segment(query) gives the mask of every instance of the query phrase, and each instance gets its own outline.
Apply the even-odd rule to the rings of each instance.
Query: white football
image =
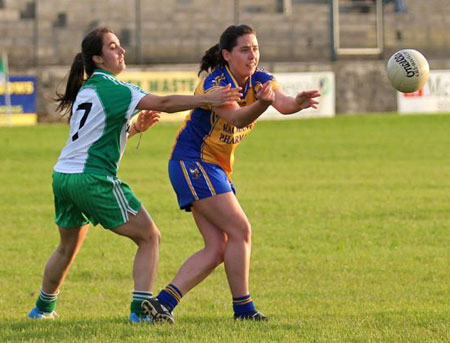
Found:
[[[405,49],[399,51],[392,55],[387,64],[387,75],[393,87],[400,92],[409,93],[414,92],[422,88],[428,80],[429,74],[429,65],[425,57],[418,51],[411,49]]]

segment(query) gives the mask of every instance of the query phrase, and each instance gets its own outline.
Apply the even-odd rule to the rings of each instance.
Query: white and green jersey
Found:
[[[129,127],[128,122],[135,112],[137,104],[147,93],[138,87],[128,83],[120,81],[111,73],[104,70],[97,69],[81,88],[73,105],[72,116],[70,122],[70,132],[68,140],[53,170],[63,173],[86,173],[106,175],[116,175],[119,163],[125,147]]]

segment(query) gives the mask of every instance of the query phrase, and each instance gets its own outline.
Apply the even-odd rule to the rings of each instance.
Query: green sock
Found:
[[[141,305],[143,301],[150,298],[153,294],[152,292],[140,291],[133,291],[132,296],[133,296],[132,301],[130,307],[130,311],[139,315],[140,315],[144,314],[142,310]]]
[[[55,294],[49,294],[45,293],[41,288],[40,294],[36,302],[36,305],[41,311],[51,313],[55,309],[57,300],[57,296],[59,295],[59,291]]]

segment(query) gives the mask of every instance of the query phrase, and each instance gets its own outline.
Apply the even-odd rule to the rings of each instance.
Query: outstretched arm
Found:
[[[212,108],[215,113],[238,128],[242,128],[247,126],[256,120],[273,102],[275,98],[275,95],[270,80],[263,85],[263,86],[256,94],[258,100],[252,104],[248,106],[241,107],[235,102],[227,106],[215,107]]]
[[[317,90],[304,91],[299,93],[294,97],[286,95],[280,88],[274,91],[275,95],[275,100],[272,105],[282,114],[292,114],[301,111],[302,109],[311,108],[317,109],[318,101],[314,99],[318,97],[322,94]]]
[[[152,110],[170,113],[182,111],[204,106],[225,106],[239,100],[240,96],[240,89],[235,88],[231,90],[231,85],[227,85],[226,87],[221,87],[205,94],[197,95],[176,95],[160,96],[152,94],[147,95],[141,99],[137,106],[137,109],[144,110]]]

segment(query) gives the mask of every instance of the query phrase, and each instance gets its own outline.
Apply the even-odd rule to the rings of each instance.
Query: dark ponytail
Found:
[[[57,91],[55,100],[58,104],[56,111],[65,114],[69,112],[69,121],[72,114],[72,110],[73,104],[80,89],[86,80],[91,77],[94,71],[97,67],[93,60],[93,56],[102,56],[103,36],[107,33],[112,32],[110,29],[102,27],[94,30],[87,34],[83,40],[81,45],[82,49],[82,52],[76,55],[72,63],[67,82],[65,93],[63,95]],[[87,79],[85,76],[86,73]]]
[[[220,42],[209,49],[205,53],[201,60],[199,73],[197,74],[199,75],[204,71],[209,72],[213,70],[217,67],[224,67],[228,64],[223,57],[222,50],[224,49],[231,52],[233,48],[237,45],[237,39],[241,36],[248,34],[257,34],[250,26],[242,24],[243,25],[232,25],[227,28],[222,34],[220,38]]]
[[[224,60],[220,50],[220,45],[216,44],[206,51],[204,56],[202,57],[200,65],[200,69],[198,75],[199,75],[204,71],[209,72],[215,69],[217,66],[224,67],[226,62]]]
[[[72,106],[76,97],[85,80],[84,75],[84,64],[83,62],[82,53],[78,53],[73,60],[71,68],[69,74],[65,92],[66,93],[62,94],[57,91],[56,94],[56,101],[58,104],[56,111],[59,112],[66,113],[70,111],[69,119],[70,121]]]

